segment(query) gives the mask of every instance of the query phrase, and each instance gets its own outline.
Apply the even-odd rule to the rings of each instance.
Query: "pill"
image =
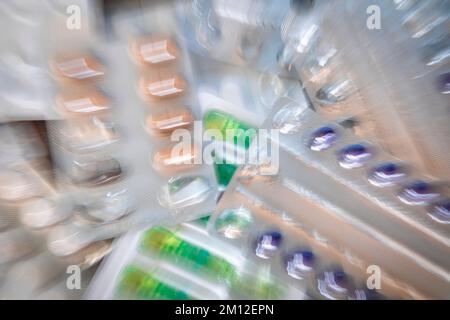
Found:
[[[437,203],[433,204],[429,210],[428,209],[428,214],[431,218],[440,223],[446,224],[450,224],[450,200],[448,199],[444,199],[446,200],[442,200]]]
[[[399,199],[403,202],[410,205],[425,205],[435,200],[440,196],[435,186],[431,184],[421,180],[417,180],[407,185],[402,189],[398,195]]]
[[[115,159],[107,159],[105,160],[90,161],[84,162],[78,161],[74,161],[74,166],[72,174],[73,183],[78,184],[94,187],[114,182],[121,177],[123,172],[120,163]]]
[[[282,233],[275,231],[271,231],[263,233],[258,239],[256,245],[255,254],[259,257],[265,259],[272,258],[278,251],[281,245],[283,238]]]
[[[43,190],[37,180],[19,171],[14,171],[4,170],[0,172],[0,199],[2,200],[15,202],[24,200],[42,194]]]
[[[103,67],[99,61],[95,58],[89,55],[81,55],[77,56],[67,57],[61,58],[57,58],[52,64],[54,70],[57,75],[73,80],[84,80],[88,79],[97,78],[104,75]]]
[[[370,183],[376,186],[381,187],[390,186],[402,180],[406,177],[406,173],[404,168],[397,164],[391,162],[387,162],[379,165],[374,168],[369,175],[368,179]]]
[[[58,96],[56,100],[58,107],[64,112],[66,112],[72,115],[90,115],[96,113],[105,111],[109,109],[110,103],[106,97],[97,91],[88,92],[71,94],[66,94]]]
[[[338,154],[338,160],[340,165],[344,168],[348,169],[361,167],[372,158],[372,154],[368,148],[362,144],[353,144],[348,146],[347,146],[340,150]]]
[[[331,147],[337,140],[337,135],[336,131],[332,128],[328,126],[325,126],[320,128],[313,132],[309,141],[308,145],[311,150],[318,151],[325,150]]]
[[[142,39],[135,41],[132,45],[132,51],[137,60],[143,63],[154,65],[175,60],[179,54],[178,49],[176,43],[172,39],[168,38],[152,38]]]
[[[141,79],[140,84],[142,90],[145,96],[151,100],[157,100],[176,97],[182,95],[185,91],[187,86],[185,81],[179,74],[174,76],[168,76],[157,80],[153,79],[149,81],[147,80]]]
[[[194,119],[192,115],[188,109],[181,109],[183,110],[169,111],[162,114],[148,116],[146,122],[148,131],[155,135],[163,135],[168,134],[177,129],[186,128],[190,126],[193,123]]]
[[[211,183],[208,179],[202,176],[185,176],[183,177],[171,177],[168,181],[162,188],[158,198],[159,203],[164,207],[174,209],[178,209],[196,204],[206,200],[212,191]]]
[[[182,169],[190,166],[195,164],[195,160],[198,155],[197,147],[192,146],[187,150],[183,149],[181,153],[176,153],[172,147],[166,148],[161,149],[156,152],[153,157],[153,166],[158,170],[173,170]]]
[[[316,98],[324,105],[334,104],[345,100],[352,94],[354,90],[349,80],[345,80],[334,84],[327,85],[318,90],[316,94]]]
[[[23,224],[28,227],[35,229],[44,228],[53,225],[62,221],[70,217],[71,213],[71,208],[70,204],[66,201],[49,199],[47,198],[34,198],[23,205],[20,210],[20,219]]]
[[[347,274],[343,271],[338,269],[333,271],[326,271],[322,273],[318,280],[318,287],[320,294],[324,297],[328,299],[334,300],[343,299],[347,299],[351,291],[351,280]]]
[[[309,274],[314,271],[315,257],[312,251],[304,250],[299,250],[288,254],[286,261],[286,270],[288,275],[296,279],[303,279]]]
[[[446,72],[448,73],[443,74],[438,77],[438,85],[439,89],[442,94],[449,94],[450,92],[450,72]]]
[[[231,141],[235,144],[242,144],[243,147],[248,148],[253,138],[256,134],[256,132],[251,126],[246,124],[242,122],[230,115],[221,111],[217,110],[212,110],[207,112],[204,116],[203,120],[205,129],[209,130],[214,129],[219,131],[222,135],[222,140],[226,140]]]
[[[227,238],[232,239],[236,239],[241,237],[244,233],[250,226],[252,222],[252,217],[250,212],[247,208],[243,207],[232,209],[226,209],[220,214],[215,223],[215,230],[220,234]]]
[[[292,134],[298,132],[302,127],[306,123],[307,119],[304,112],[305,108],[295,103],[289,103],[281,108],[277,113],[273,116],[272,125],[274,129],[279,129],[281,133],[286,134]]]

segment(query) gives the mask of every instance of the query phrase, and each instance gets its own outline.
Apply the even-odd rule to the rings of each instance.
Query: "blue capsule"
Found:
[[[375,167],[370,173],[368,178],[369,182],[376,186],[380,187],[391,186],[405,178],[406,174],[405,170],[400,166],[394,163],[388,162],[389,163],[384,163]]]
[[[339,151],[338,156],[338,160],[340,165],[344,168],[348,169],[361,167],[372,158],[372,154],[369,149],[365,146],[361,144],[353,144],[346,147]]]
[[[282,234],[276,231],[269,232],[265,232],[258,238],[256,246],[255,253],[259,258],[268,259],[274,256],[277,252],[281,245],[283,238]]]
[[[435,200],[440,196],[435,187],[429,183],[419,180],[411,183],[403,188],[398,195],[399,199],[403,202],[410,205],[425,205]]]
[[[331,147],[337,140],[337,134],[336,132],[333,128],[326,126],[320,128],[313,132],[310,140],[308,144],[309,148],[314,151],[318,151],[325,150]]]
[[[314,254],[310,251],[297,251],[288,255],[286,263],[286,268],[288,275],[296,279],[303,279],[314,270],[315,258]]]
[[[344,272],[340,270],[334,271],[325,271],[322,275],[318,280],[318,289],[321,295],[326,298],[334,300],[339,299],[346,299],[348,298],[352,288],[350,279],[348,275]]]
[[[446,199],[441,201],[440,201],[431,206],[432,207],[428,210],[428,214],[431,218],[440,223],[446,224],[450,224],[450,199]]]

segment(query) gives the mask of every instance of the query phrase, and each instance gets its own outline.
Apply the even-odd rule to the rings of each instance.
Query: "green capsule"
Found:
[[[134,266],[130,265],[125,268],[122,272],[122,277],[118,285],[118,291],[122,293],[135,293],[141,285],[145,279],[146,273]]]
[[[217,110],[210,110],[204,116],[204,123],[205,129],[215,129],[220,131],[224,140],[231,141],[236,145],[248,149],[252,140],[256,134],[255,129],[248,125],[241,122],[232,116]],[[214,154],[214,167],[216,178],[219,184],[226,187],[229,183],[238,167],[238,165],[230,163],[224,163],[224,160],[218,158]]]
[[[136,293],[137,297],[140,299],[152,299],[156,294],[156,290],[160,282],[159,280],[155,278],[150,275],[146,275],[146,276],[140,287],[138,289]]]
[[[209,180],[202,176],[190,176],[186,177],[174,177],[170,178],[167,184],[163,186],[158,196],[158,200],[162,206],[169,208],[180,208],[198,203],[205,200],[210,195],[211,187]]]
[[[251,126],[241,122],[237,119],[232,116],[225,113],[221,111],[216,110],[212,110],[207,112],[204,116],[204,125],[205,129],[215,129],[220,131],[222,135],[223,139],[222,140],[232,141],[234,144],[245,147],[247,150],[253,138],[256,134],[255,129],[251,127]]]
[[[162,282],[158,282],[150,296],[148,296],[149,299],[168,300],[187,300],[191,299],[189,295],[184,292],[174,288]]]
[[[221,280],[228,281],[234,276],[235,270],[234,266],[224,259],[218,256],[212,254],[207,250],[192,244],[184,240],[171,231],[161,228],[154,228],[147,231],[142,238],[140,249],[143,251],[149,251],[160,256],[175,264],[196,272],[207,273],[212,276],[216,277]]]
[[[208,223],[211,216],[210,214],[206,216],[205,216],[194,221],[194,223],[200,226],[205,227],[206,227]]]
[[[163,228],[152,228],[146,232],[142,239],[141,247],[146,248],[150,248],[155,251],[162,251],[164,246],[165,247],[164,251],[168,251],[171,249],[167,248],[172,244],[170,242],[172,235],[170,231]],[[179,244],[175,243],[174,242],[173,246],[175,247]]]

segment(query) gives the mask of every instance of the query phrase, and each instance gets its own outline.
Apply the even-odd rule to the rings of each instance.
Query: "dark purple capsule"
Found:
[[[332,128],[327,126],[324,126],[314,131],[308,145],[312,151],[319,151],[328,149],[330,147],[335,143],[337,139],[337,135],[336,131]]]
[[[303,279],[314,270],[315,258],[314,254],[310,251],[297,251],[290,254],[287,259],[286,264],[286,269],[288,274],[292,277],[296,279]]]
[[[330,282],[330,285],[334,285],[338,287],[339,288],[346,288],[348,284],[348,277],[346,273],[342,271],[337,271],[330,273],[332,276],[330,279],[334,280]]]
[[[369,149],[365,146],[361,144],[353,144],[346,147],[339,151],[338,156],[339,164],[344,168],[348,169],[360,167],[362,166],[372,158],[372,154]]]
[[[347,299],[351,291],[351,287],[350,280],[346,273],[342,271],[338,270],[339,271],[327,271],[322,274],[318,281],[318,288],[321,295],[329,299],[334,299],[332,300],[341,299]]]
[[[450,224],[450,199],[445,199],[432,205],[430,209],[428,211],[429,216],[436,221],[440,223],[446,224]]]
[[[440,92],[444,94],[449,94],[450,92],[450,71],[439,76],[438,80],[438,84]]]
[[[282,237],[281,233],[274,231],[264,233],[259,237],[256,245],[255,254],[259,257],[264,259],[268,259],[274,256],[280,247],[282,242]]]
[[[420,180],[411,183],[403,188],[398,196],[401,201],[407,204],[412,205],[423,205],[428,204],[438,198],[439,194],[434,186],[426,182]]]
[[[368,178],[369,182],[376,186],[381,187],[390,186],[400,181],[405,178],[406,174],[405,170],[400,166],[394,163],[385,163],[377,166],[372,170]]]

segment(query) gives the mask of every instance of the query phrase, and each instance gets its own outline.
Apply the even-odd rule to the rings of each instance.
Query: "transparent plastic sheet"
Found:
[[[204,227],[206,222],[198,221],[182,224],[174,228],[167,229],[157,228],[135,233],[129,233],[121,238],[114,253],[105,261],[85,296],[88,299],[122,299],[126,298],[139,299],[265,299],[299,299],[304,297],[303,292],[287,285],[280,285],[278,279],[269,276],[265,267],[254,265],[247,260],[245,253],[238,249],[230,246],[218,238],[211,238]],[[141,278],[146,280],[136,280]]]
[[[177,5],[177,16],[183,35],[190,50],[198,54],[215,60],[251,68],[260,71],[267,71],[290,78],[297,78],[295,73],[279,65],[277,56],[282,47],[282,40],[280,34],[281,23],[284,16],[288,14],[290,7],[290,1],[280,1],[276,3],[270,1],[258,0],[232,1],[196,0],[194,1],[180,1]]]
[[[211,212],[218,196],[213,166],[203,165],[170,165],[178,159],[168,158],[175,144],[169,140],[169,134],[173,129],[171,120],[183,118],[180,128],[192,128],[192,122],[209,110],[218,108],[230,113],[239,113],[241,118],[253,119],[265,106],[251,95],[246,97],[251,101],[240,101],[237,106],[221,91],[215,96],[197,100],[196,93],[202,78],[197,75],[211,76],[211,69],[202,74],[201,70],[194,75],[193,70],[199,68],[199,64],[191,64],[193,57],[184,50],[184,40],[176,35],[177,28],[172,8],[161,4],[155,11],[145,10],[137,14],[133,12],[111,17],[117,40],[113,44],[81,39],[78,43],[71,43],[68,50],[55,50],[50,66],[55,80],[60,86],[53,106],[66,120],[50,122],[49,127],[52,154],[58,166],[57,176],[58,188],[63,195],[63,201],[74,207],[74,221],[58,228],[49,238],[54,254],[67,255],[95,241],[116,236],[128,230],[156,224],[176,224]],[[251,93],[261,89],[261,74],[246,70],[237,77],[241,83],[249,83]],[[271,94],[291,94],[298,86],[298,82],[292,81],[281,84],[281,91]],[[193,151],[197,158],[203,150],[199,135],[194,126]],[[217,80],[208,90],[234,84],[232,79]],[[219,69],[232,75],[228,67],[211,65],[212,70]],[[241,112],[240,105],[245,105],[249,113]],[[265,119],[260,116],[259,125]],[[102,207],[107,211],[101,214]]]
[[[296,59],[295,64],[305,87],[319,113],[330,119],[338,121],[353,120],[356,134],[378,141],[387,151],[401,158],[408,157],[413,164],[425,173],[438,177],[448,177],[448,152],[440,152],[447,149],[446,139],[449,135],[447,123],[448,113],[448,98],[445,93],[445,80],[448,69],[445,29],[448,24],[448,1],[442,1],[422,3],[384,1],[377,5],[382,15],[382,26],[379,30],[366,27],[368,16],[366,10],[372,3],[368,1],[346,1],[339,5],[319,1],[310,11],[309,21],[304,28],[316,26],[315,37],[311,36],[310,50]],[[286,30],[293,29],[294,24]]]
[[[264,166],[248,165],[239,169],[222,198],[209,223],[212,234],[224,238],[230,238],[226,231],[235,231],[240,224],[239,217],[222,217],[230,212],[248,211],[251,222],[241,232],[241,236],[228,241],[238,247],[253,252],[254,259],[259,259],[255,253],[255,242],[263,232],[277,231],[286,241],[269,261],[274,273],[289,278],[285,270],[280,271],[279,266],[287,249],[296,244],[301,248],[313,249],[319,260],[327,262],[313,271],[320,277],[324,267],[328,273],[336,265],[350,275],[365,289],[366,268],[371,265],[379,266],[383,273],[380,293],[388,297],[409,298],[444,297],[448,291],[449,279],[448,270],[449,262],[447,256],[449,241],[447,223],[434,218],[433,207],[448,198],[448,185],[443,181],[437,181],[423,175],[405,160],[397,159],[384,152],[374,143],[357,137],[338,123],[324,120],[309,109],[304,110],[303,120],[293,124],[291,118],[285,118],[286,127],[280,126],[279,113],[293,102],[282,98],[267,119],[264,128],[281,128],[280,138],[276,143],[280,149],[278,174],[268,173]],[[319,280],[307,281],[306,292],[315,297],[325,297],[317,292]],[[322,252],[324,246],[337,254],[332,260],[328,253]],[[291,230],[301,233],[303,237],[294,237],[290,235]],[[304,286],[306,281],[298,281],[298,286]],[[250,148],[261,148],[254,143]],[[352,298],[351,294],[345,298]]]
[[[60,169],[57,173],[58,187],[74,200],[76,208],[81,207],[81,221],[63,226],[49,237],[49,242],[55,244],[52,251],[58,255],[66,255],[92,242],[114,237],[126,231],[156,224],[174,224],[209,213],[215,205],[217,194],[213,169],[190,160],[190,165],[166,165],[160,161],[165,149],[172,150],[177,142],[170,141],[172,111],[175,119],[180,119],[176,110],[182,110],[186,116],[182,126],[192,127],[192,123],[198,113],[195,94],[189,87],[192,73],[188,59],[173,31],[175,27],[173,12],[169,6],[160,6],[154,11],[148,10],[136,15],[115,16],[112,23],[120,32],[117,42],[90,44],[84,50],[80,49],[75,53],[96,51],[97,55],[84,55],[74,60],[64,60],[65,54],[60,54],[62,60],[55,60],[54,68],[64,78],[59,81],[63,93],[77,90],[81,87],[101,93],[105,91],[108,103],[98,103],[91,98],[87,104],[92,106],[93,112],[67,112],[67,106],[77,106],[77,100],[65,102],[67,121],[51,123],[50,136],[53,156]],[[104,217],[92,216],[91,208],[95,209],[96,203],[90,203],[89,199],[95,199],[99,196],[111,198],[110,207],[128,205],[121,214]],[[179,55],[172,61],[158,61],[153,66],[151,62],[137,60],[146,58],[149,53],[159,59],[170,53],[165,49],[161,55],[157,46],[168,39],[179,49]],[[94,132],[104,132],[103,141],[89,141],[90,137],[98,138],[99,134],[88,135],[92,125]],[[192,145],[191,152],[203,150],[194,138],[188,143]],[[75,144],[86,137],[87,143]],[[166,34],[162,40],[154,38]],[[169,127],[165,130],[164,123],[169,123]],[[82,106],[74,111],[84,110]],[[87,121],[88,128],[83,127]],[[71,143],[73,135],[75,143]],[[136,41],[151,41],[142,43]]]
[[[261,126],[275,99],[281,96],[289,96],[295,101],[300,101],[306,109],[307,105],[299,81],[282,78],[267,70],[263,72],[256,72],[250,69],[237,67],[212,60],[208,61],[194,53],[190,53],[192,68],[197,71],[193,75],[192,90],[198,93],[199,102],[195,109],[196,113],[202,115],[205,128],[214,128],[218,130],[225,130],[225,127],[216,127],[214,116],[221,116],[229,124],[243,126],[248,124],[256,128]],[[99,275],[93,283],[87,297],[97,297],[108,298],[112,297],[112,283],[106,279],[116,279],[124,267],[122,263],[118,265],[117,260],[122,253],[105,261],[102,267],[104,275]],[[141,265],[142,270],[155,270],[156,274],[162,273],[162,278],[172,283],[165,273],[173,274],[173,270],[162,262],[154,261],[155,256],[152,263]],[[134,251],[136,246],[137,233],[130,232],[121,240],[117,251],[124,252]],[[284,297],[304,297],[302,292],[292,288],[274,297],[279,298]],[[236,285],[245,285],[244,281],[238,281],[234,286],[231,293],[216,297],[223,298],[232,296],[239,297],[239,290]],[[261,289],[249,287],[243,297],[256,296],[256,294],[269,294],[256,292]],[[211,239],[204,233],[201,245],[213,250],[212,246],[206,245]],[[251,278],[252,270],[258,270],[258,267],[248,267],[249,270],[241,273]],[[259,268],[261,275],[260,281],[264,281],[266,272],[264,268]],[[195,298],[207,298],[203,294],[197,297],[194,293]],[[217,157],[219,150],[214,149]],[[126,259],[129,263],[134,259]],[[141,237],[145,232],[139,232]],[[142,259],[137,259],[139,265]],[[182,283],[188,281],[183,279]],[[218,175],[219,183],[221,178]],[[156,268],[151,265],[158,265]],[[127,28],[119,28],[123,30]]]
[[[205,130],[204,134],[208,135],[214,131],[219,130],[223,137],[225,144],[221,143],[207,143],[205,149],[212,150],[216,175],[221,189],[225,188],[238,164],[228,157],[227,163],[223,163],[224,158],[235,152],[237,140],[230,144],[225,138],[228,128],[232,132],[238,128],[234,135],[234,140],[242,138],[238,133],[240,129],[252,131],[260,128],[271,109],[274,101],[280,97],[288,97],[301,104],[305,104],[304,92],[301,87],[299,80],[283,77],[269,67],[262,70],[255,70],[249,66],[240,66],[211,59],[207,59],[196,51],[189,51],[194,72],[194,86],[197,93],[199,105]],[[241,153],[249,146],[246,142],[244,148],[236,147]],[[178,21],[180,29],[182,24]]]
[[[106,42],[93,35],[79,34],[66,43],[67,30],[58,27],[65,19],[48,20],[49,29],[57,30],[48,50],[53,60],[44,53],[39,64],[44,70],[24,65],[29,60],[6,55],[4,66],[17,64],[41,81],[28,98],[37,108],[50,98],[52,115],[43,118],[66,118],[49,123],[52,154],[57,163],[57,183],[44,191],[18,188],[34,199],[18,206],[9,202],[18,193],[6,191],[8,205],[2,205],[0,241],[10,238],[19,255],[17,272],[9,272],[10,263],[0,263],[0,283],[4,282],[3,291],[18,295],[24,286],[24,294],[31,297],[68,297],[58,276],[63,267],[73,263],[88,269],[110,251],[110,241],[102,241],[128,231],[111,257],[104,262],[87,298],[176,298],[180,299],[285,298],[375,299],[380,298],[441,298],[449,295],[449,241],[447,131],[448,80],[442,79],[448,72],[447,1],[381,1],[383,30],[365,29],[369,1],[301,1],[301,11],[285,4],[279,8],[269,1],[185,1],[174,10],[142,8],[137,17],[127,14],[112,17],[113,38]],[[166,165],[179,160],[168,157],[173,146],[167,135],[176,127],[183,129],[202,118],[207,126],[222,131],[230,127],[280,129],[280,162],[276,170],[266,164],[242,166],[226,192],[222,195],[238,164],[225,165],[220,173],[217,166]],[[22,150],[15,149],[17,133],[7,134],[8,152],[0,156],[1,162],[16,164],[4,181],[45,181],[45,177],[22,165],[39,154],[39,142]],[[52,230],[48,243],[39,241],[40,248],[64,240],[51,248],[58,258],[44,254],[30,256],[32,241],[25,227],[42,237]],[[382,290],[366,290],[367,266],[381,266]],[[176,227],[172,225],[208,214],[214,209],[217,199],[221,199],[209,224],[210,235],[195,222]],[[133,283],[135,276],[146,283],[142,291],[118,292],[123,283],[122,275]],[[147,240],[152,250],[142,250],[142,244],[149,234],[168,243],[160,248]],[[172,241],[195,252],[182,258],[170,250]],[[214,158],[228,158],[228,150],[214,149]],[[312,105],[304,98],[298,77],[311,99]],[[74,60],[58,60],[68,53],[75,53]],[[188,157],[204,149],[200,141]],[[47,98],[32,95],[45,87]],[[155,224],[163,226],[152,230],[137,231]],[[94,260],[89,259],[91,249],[96,252]],[[55,83],[46,83],[51,73]],[[234,276],[224,276],[222,267]],[[15,84],[16,77],[3,79]],[[16,262],[8,253],[2,257]]]
[[[101,241],[65,258],[58,258],[49,253],[46,242],[46,237],[58,223],[67,219],[67,210],[63,211],[63,207],[56,208],[54,204],[61,201],[61,195],[55,190],[52,171],[48,158],[46,141],[41,135],[45,128],[42,122],[19,122],[12,124],[3,124],[0,129],[2,138],[0,142],[3,152],[0,163],[1,173],[0,212],[0,242],[2,246],[2,251],[0,265],[0,294],[3,299],[30,299],[52,297],[60,299],[80,298],[82,291],[71,291],[66,288],[66,267],[71,264],[78,265],[83,272],[86,280],[90,278],[85,272],[107,254],[110,249],[110,242]]]

